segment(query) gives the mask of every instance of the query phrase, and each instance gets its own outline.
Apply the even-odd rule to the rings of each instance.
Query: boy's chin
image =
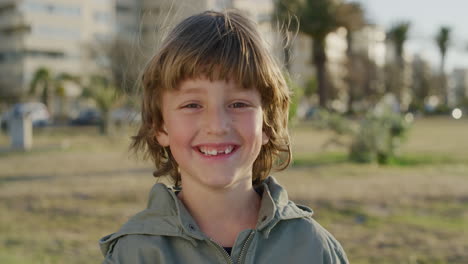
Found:
[[[200,183],[204,186],[210,189],[217,190],[223,190],[227,189],[232,188],[239,185],[239,184],[243,185],[249,182],[251,182],[251,178],[249,177],[238,177],[235,175],[224,175],[220,177],[219,175],[214,175],[212,176],[208,175],[204,175],[207,176],[202,178],[204,179],[200,179]]]

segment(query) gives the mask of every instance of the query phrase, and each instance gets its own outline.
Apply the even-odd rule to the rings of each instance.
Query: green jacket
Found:
[[[254,230],[245,230],[240,233],[232,249],[231,255],[227,254],[224,249],[205,235],[198,227],[194,220],[172,190],[161,184],[156,184],[152,189],[147,209],[139,213],[132,218],[116,233],[103,237],[100,241],[101,250],[105,257],[104,263],[136,264],[151,263],[165,264],[174,263],[188,263],[192,264],[203,263],[247,263],[264,264],[280,263],[341,264],[348,263],[347,258],[340,244],[325,229],[312,219],[312,210],[289,201],[286,190],[281,187],[274,178],[268,177],[261,186],[262,199],[257,225]]]

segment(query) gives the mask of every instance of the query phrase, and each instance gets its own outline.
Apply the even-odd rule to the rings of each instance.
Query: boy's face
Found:
[[[263,144],[268,143],[268,138],[262,130],[263,116],[260,93],[255,89],[243,89],[235,81],[211,81],[205,78],[187,80],[180,83],[179,90],[164,92],[162,100],[162,111],[164,123],[164,131],[157,134],[158,142],[163,146],[169,146],[173,155],[179,166],[183,185],[200,185],[200,187],[223,188],[239,183],[250,183],[252,179],[252,166],[258,155]]]

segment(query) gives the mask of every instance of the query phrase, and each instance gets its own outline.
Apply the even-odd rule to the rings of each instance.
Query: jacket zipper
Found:
[[[240,264],[242,259],[246,259],[245,258],[245,252],[248,247],[247,245],[249,244],[253,237],[255,233],[255,230],[252,230],[249,234],[246,240],[241,249],[237,263],[238,264]],[[244,255],[244,258],[243,257]]]
[[[240,264],[243,256],[245,255],[245,252],[248,247],[247,245],[249,244],[253,237],[255,233],[255,230],[252,230],[249,234],[245,242],[242,246],[237,263],[238,264]],[[234,263],[233,260],[229,254],[225,251],[223,247],[222,247],[217,243],[211,239],[210,240],[211,244],[219,251],[220,251],[225,259],[229,264],[233,264]]]
[[[210,240],[212,246],[216,248],[216,250],[220,251],[227,262],[227,263],[232,264],[233,264],[233,260],[229,254],[225,251],[223,247],[222,247],[217,243],[211,239]]]

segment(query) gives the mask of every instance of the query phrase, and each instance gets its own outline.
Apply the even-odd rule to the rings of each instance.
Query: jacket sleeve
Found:
[[[135,245],[138,245],[137,241],[132,241],[136,239],[132,236],[123,236],[111,242],[111,244],[106,254],[104,259],[103,264],[131,264],[144,263],[139,257],[138,247]]]
[[[154,244],[154,237],[143,235],[124,235],[112,241],[105,255],[105,258],[103,264],[159,264],[166,263],[163,259],[161,252],[161,250],[155,242]]]
[[[123,257],[121,253],[123,251],[118,248],[122,245],[119,245],[118,240],[114,240],[110,246],[109,250],[106,252],[104,262],[103,260],[102,264],[115,264],[126,263],[121,261]]]
[[[327,234],[326,244],[325,247],[325,251],[323,255],[323,263],[328,264],[349,264],[346,254],[340,243],[331,235],[328,231],[324,230]]]

